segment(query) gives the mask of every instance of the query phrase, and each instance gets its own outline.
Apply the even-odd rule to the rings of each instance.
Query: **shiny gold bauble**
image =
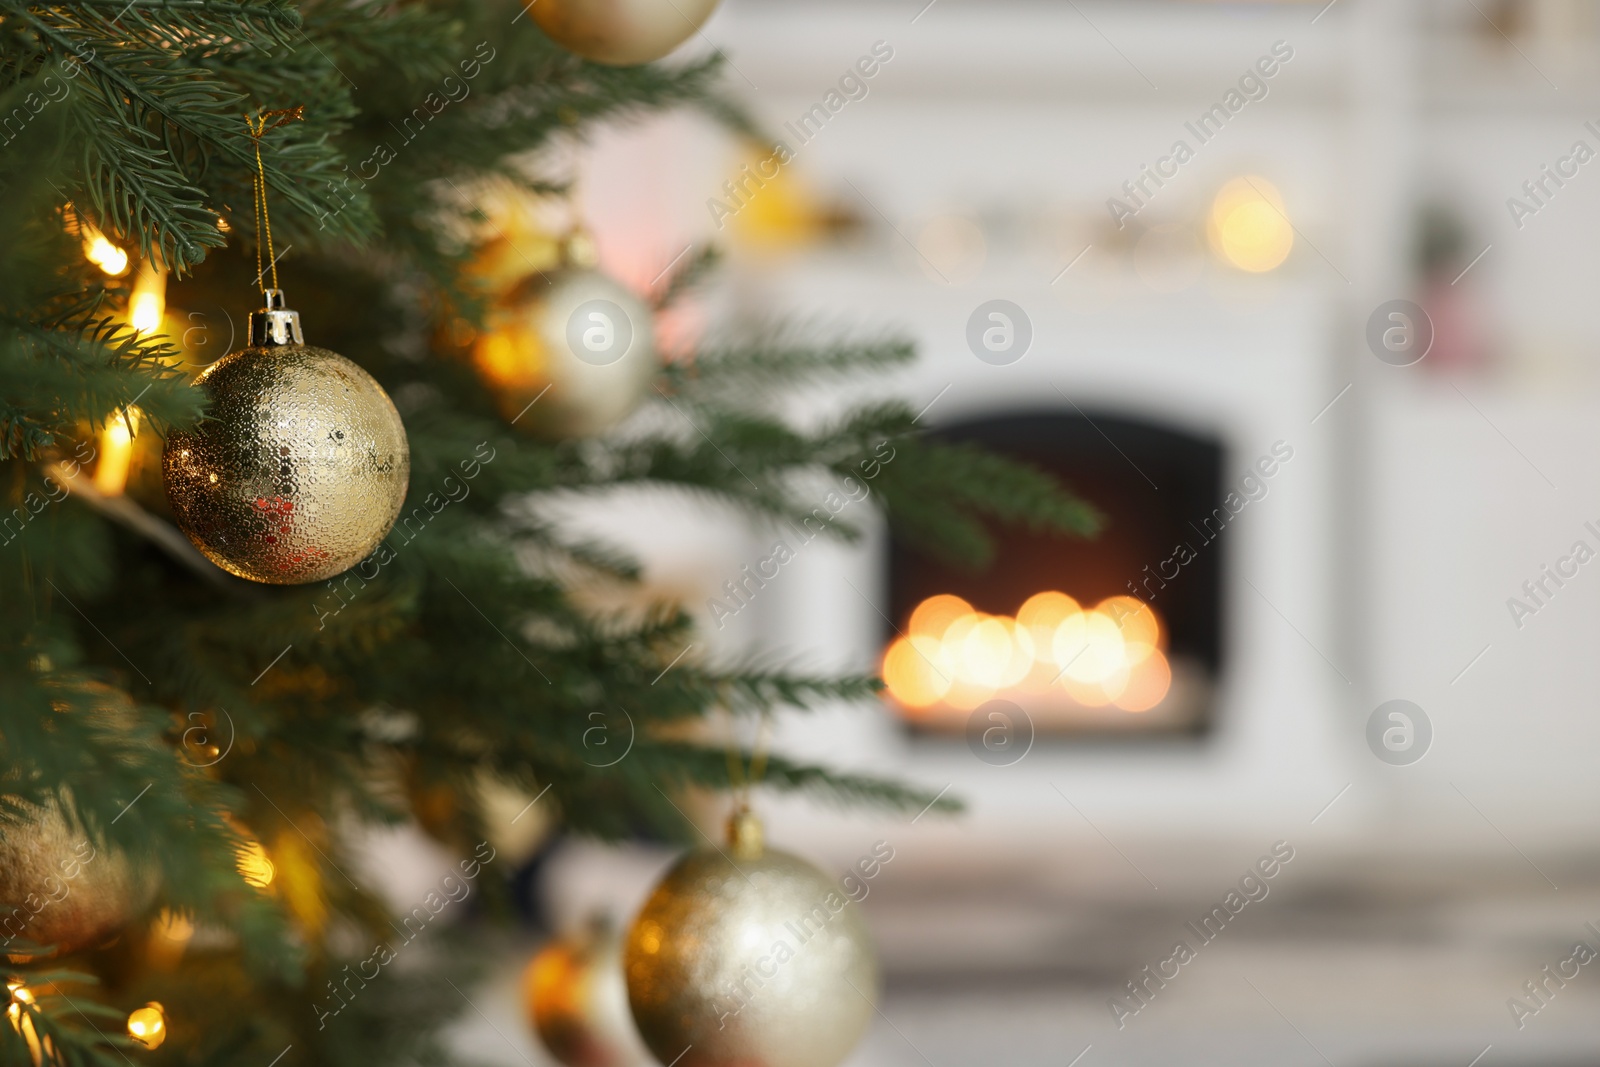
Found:
[[[503,416],[519,430],[550,439],[594,436],[614,428],[640,404],[661,367],[654,346],[652,316],[640,299],[603,273],[582,267],[567,267],[552,274],[528,277],[488,314],[484,330],[476,339],[472,355],[479,371],[494,391]]]
[[[627,66],[656,61],[671,53],[697,31],[716,8],[718,0],[540,0],[529,8],[532,18],[560,45],[583,58],[610,65]]]
[[[622,967],[622,938],[612,922],[597,919],[584,932],[562,937],[547,944],[531,961],[524,978],[524,1000],[535,1030],[550,1055],[569,1067],[630,1067],[651,1062],[649,1056],[634,1027]]]
[[[631,1008],[640,1033],[658,1061],[683,1067],[834,1067],[850,1053],[874,1014],[878,968],[860,911],[832,878],[791,854],[764,848],[759,824],[746,812],[733,819],[727,849],[707,848],[687,854],[659,883],[629,932],[624,959]]]
[[[211,561],[237,576],[264,583],[293,584],[317,581],[346,571],[374,550],[393,525],[405,500],[409,476],[409,448],[400,416],[382,387],[360,366],[329,350],[299,344],[244,348],[221,358],[195,380],[210,399],[209,418],[191,430],[171,433],[164,452],[163,473],[169,501],[179,526]]]
[[[30,807],[26,821],[0,823],[0,956],[21,941],[54,946],[59,954],[97,945],[121,928],[151,903],[158,884],[154,870],[133,863],[124,853],[93,845],[82,831],[72,827],[54,802],[41,807]]]

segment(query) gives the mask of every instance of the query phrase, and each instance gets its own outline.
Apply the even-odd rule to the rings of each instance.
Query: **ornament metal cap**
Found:
[[[254,347],[267,347],[304,344],[298,312],[286,308],[284,293],[278,289],[265,289],[264,293],[265,307],[250,314],[248,326],[249,346]]]
[[[728,843],[735,858],[745,860],[760,859],[764,852],[764,828],[761,819],[746,807],[740,807],[730,816],[727,826]]]

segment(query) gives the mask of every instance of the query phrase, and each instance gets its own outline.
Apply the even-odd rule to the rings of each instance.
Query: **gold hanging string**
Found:
[[[744,765],[737,746],[736,718],[725,701],[721,706],[727,721],[725,755],[731,792],[735,799],[739,797],[744,788]]]
[[[260,140],[265,131],[303,119],[304,105],[291,108],[266,111],[255,117],[246,116],[247,125],[253,141],[257,172],[253,180],[253,203],[257,238],[256,242],[257,282],[265,293],[268,287],[265,283],[266,271],[271,269],[272,289],[277,289],[276,256],[274,252],[267,201],[267,183],[261,151]],[[263,234],[269,266],[263,268]]]
[[[760,784],[767,766],[771,720],[771,714],[764,710],[760,713],[759,724],[752,748],[748,768],[738,747],[736,725],[737,719],[725,703],[723,709],[728,721],[726,754],[731,790],[736,809],[749,809],[754,789]]]
[[[746,786],[746,803],[747,807],[752,790],[760,784],[766,770],[770,736],[771,720],[771,713],[764,709],[760,714],[760,719],[753,748]]]

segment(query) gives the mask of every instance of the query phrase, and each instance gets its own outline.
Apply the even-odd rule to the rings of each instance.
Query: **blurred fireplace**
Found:
[[[1009,700],[1026,710],[1040,735],[1075,736],[1203,735],[1212,725],[1213,694],[1222,663],[1222,599],[1227,521],[1222,505],[1222,443],[1147,419],[1077,411],[996,415],[947,425],[931,432],[942,440],[972,442],[1027,461],[1054,474],[1104,515],[1107,524],[1096,539],[1059,538],[991,526],[997,549],[992,564],[978,572],[948,566],[889,537],[888,546],[889,605],[894,630],[884,634],[883,670],[890,704],[914,732],[960,734],[974,709],[994,698]]]

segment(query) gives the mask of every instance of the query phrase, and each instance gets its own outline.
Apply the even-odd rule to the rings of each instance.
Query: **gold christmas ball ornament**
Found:
[[[643,303],[615,280],[589,267],[569,264],[550,275],[530,275],[499,300],[474,344],[473,357],[480,374],[493,389],[503,416],[519,430],[550,439],[594,436],[615,428],[641,403],[661,367],[654,346],[652,316]]]
[[[727,1067],[745,1064],[767,1067],[836,1067],[862,1036],[875,1010],[877,964],[860,911],[834,880],[797,856],[764,847],[760,823],[746,811],[731,819],[727,849],[705,848],[686,855],[659,883],[629,932],[624,958],[630,1005],[641,1036],[659,1061],[682,1067]]]
[[[581,933],[565,936],[549,943],[532,960],[524,977],[524,998],[533,1027],[550,1055],[569,1067],[632,1067],[650,1063],[650,1056],[634,1027],[622,965],[622,936],[608,918],[596,918]]]
[[[164,450],[162,475],[177,524],[207,558],[233,575],[267,584],[298,584],[321,580],[345,571],[369,555],[391,529],[405,500],[409,477],[409,448],[400,416],[382,387],[360,366],[334,352],[304,344],[297,313],[286,309],[280,290],[267,290],[267,308],[250,316],[250,347],[228,354],[201,373],[195,382],[210,398],[210,417],[192,430],[171,433]]]
[[[94,946],[112,935],[152,902],[157,885],[155,871],[135,864],[123,853],[94,845],[85,833],[70,824],[55,801],[43,806],[28,806],[29,816],[25,821],[0,823],[0,954],[23,955],[21,942],[54,946],[59,954]]]
[[[697,32],[715,9],[719,0],[540,0],[528,10],[547,35],[572,53],[599,63],[620,66],[638,65],[664,58]]]

